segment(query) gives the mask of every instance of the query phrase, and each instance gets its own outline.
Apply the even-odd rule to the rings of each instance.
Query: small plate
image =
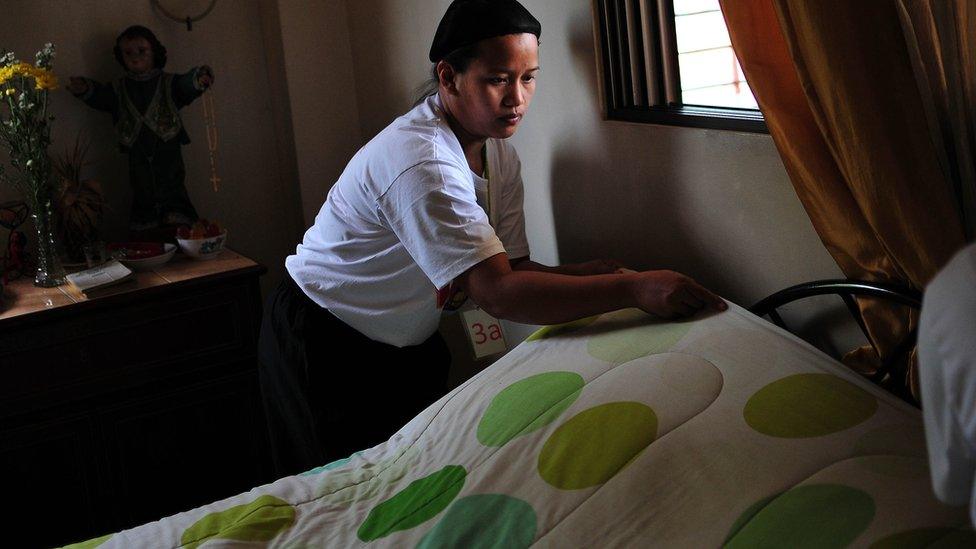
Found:
[[[132,242],[114,243],[108,246],[109,253],[124,265],[135,270],[149,270],[167,263],[173,256],[178,248],[175,244],[167,243],[162,244],[156,243]],[[162,252],[158,250],[162,245]]]

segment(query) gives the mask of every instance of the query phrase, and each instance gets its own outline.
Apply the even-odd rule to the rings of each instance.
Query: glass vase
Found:
[[[42,199],[33,209],[32,218],[37,232],[36,249],[36,269],[34,281],[34,286],[45,287],[56,287],[65,283],[65,274],[59,259],[54,236],[53,211],[51,199]]]

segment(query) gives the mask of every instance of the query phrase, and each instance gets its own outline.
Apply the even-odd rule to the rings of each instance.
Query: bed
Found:
[[[728,311],[681,322],[662,322],[632,308],[539,330],[492,365],[430,406],[384,443],[338,461],[175,516],[80,544],[85,547],[224,547],[228,546],[327,547],[615,547],[619,546],[728,547],[912,547],[975,544],[966,509],[945,506],[934,499],[929,483],[920,411],[870,383],[791,334],[733,304]]]

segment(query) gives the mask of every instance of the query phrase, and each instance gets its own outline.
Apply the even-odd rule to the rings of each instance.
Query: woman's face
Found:
[[[535,90],[536,77],[539,70],[537,37],[529,33],[498,36],[479,43],[478,55],[463,73],[454,73],[454,87],[450,91],[452,105],[451,113],[470,137],[481,139],[489,137],[506,138],[513,135],[527,110]]]
[[[153,53],[151,44],[145,38],[139,37],[121,40],[119,45],[125,65],[126,69],[131,72],[137,74],[141,74],[147,72],[153,68]]]

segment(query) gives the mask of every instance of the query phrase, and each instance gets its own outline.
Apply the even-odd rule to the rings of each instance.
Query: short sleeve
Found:
[[[507,167],[506,187],[502,189],[500,200],[500,213],[496,225],[496,232],[503,244],[510,258],[529,257],[529,247],[525,230],[524,203],[524,194],[520,160],[512,147],[508,146],[505,152]]]
[[[506,250],[492,228],[484,211],[477,203],[472,183],[457,166],[446,162],[428,161],[412,167],[399,176],[377,200],[377,208],[404,247],[437,289],[447,286],[453,279],[487,258]]]

